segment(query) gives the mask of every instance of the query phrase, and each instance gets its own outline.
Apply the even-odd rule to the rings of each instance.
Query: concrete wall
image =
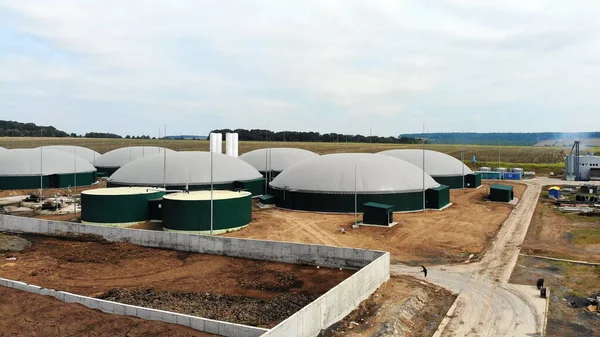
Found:
[[[300,337],[317,336],[321,330],[328,327],[337,322],[354,310],[362,301],[366,299],[382,285],[386,281],[389,279],[390,271],[390,257],[389,253],[385,253],[370,264],[360,270],[351,277],[345,280],[317,299],[309,304],[262,336],[265,337],[279,337],[296,336]]]
[[[51,296],[63,302],[80,304],[92,309],[97,309],[106,313],[131,316],[137,317],[148,320],[157,320],[167,323],[178,324],[190,327],[197,330],[224,336],[238,336],[257,337],[262,335],[269,330],[260,328],[224,322],[155,309],[141,307],[103,300],[45,288],[16,281],[0,278],[0,285],[7,287],[41,295]]]
[[[288,263],[314,265],[333,268],[361,269],[353,275],[266,333],[265,336],[315,336],[323,329],[338,321],[357,307],[361,301],[365,300],[382,284],[389,279],[390,267],[390,255],[386,252],[306,244],[220,237],[171,232],[154,231],[85,225],[55,221],[0,215],[0,231],[33,233],[57,235],[98,235],[109,241],[126,241],[143,246],[245,258],[265,260]],[[229,334],[225,336],[254,336],[243,332],[239,334]]]
[[[282,242],[233,238],[182,233],[108,227],[20,217],[5,215],[0,215],[0,231],[24,232],[57,235],[98,235],[109,241],[124,241],[143,246],[218,255],[255,259],[297,264],[304,264],[335,268],[360,269],[384,254],[384,252],[368,250],[337,247],[309,244]]]

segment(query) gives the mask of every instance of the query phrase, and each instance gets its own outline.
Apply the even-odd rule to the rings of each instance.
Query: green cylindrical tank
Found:
[[[149,204],[149,200],[160,198],[166,193],[164,191],[142,187],[120,187],[118,188],[105,188],[83,191],[81,194],[81,202],[82,210],[81,217],[82,223],[124,227],[148,221],[150,220]]]
[[[202,233],[210,233],[211,213],[210,205],[211,203],[211,191],[193,191],[195,192],[169,194],[164,196],[162,205],[163,217],[163,230],[182,231]],[[244,191],[235,192],[233,191],[213,190],[213,233],[218,234],[240,229],[251,223],[252,205],[252,193]]]

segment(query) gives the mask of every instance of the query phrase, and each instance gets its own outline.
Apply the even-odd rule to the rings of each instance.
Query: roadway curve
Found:
[[[524,181],[528,186],[521,199],[500,230],[497,237],[480,262],[470,264],[430,267],[427,279],[458,294],[456,301],[434,335],[439,337],[462,336],[541,336],[545,319],[543,301],[530,290],[523,291],[523,287],[509,284],[508,281],[517,261],[518,255],[533,215],[542,187],[546,185],[564,184],[580,185],[580,182],[567,182],[553,179],[540,178]],[[390,270],[395,274],[420,275],[420,269],[403,265],[393,265]]]

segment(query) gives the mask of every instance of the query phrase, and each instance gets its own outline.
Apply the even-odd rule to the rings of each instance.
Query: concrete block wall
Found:
[[[385,253],[374,261],[315,300],[270,330],[262,337],[278,337],[295,336],[302,337],[317,336],[321,330],[326,328],[337,322],[354,310],[362,301],[366,299],[374,292],[385,282],[390,278],[390,257],[389,253]]]
[[[143,246],[218,255],[265,260],[288,263],[315,265],[333,268],[358,269],[362,268],[384,254],[384,252],[367,250],[319,245],[234,238],[181,233],[143,230],[80,224],[48,220],[27,218],[5,215],[0,215],[0,231],[8,231],[58,235],[98,235],[109,241],[124,241]]]
[[[244,258],[256,259],[287,263],[315,265],[333,268],[359,269],[356,273],[269,331],[263,336],[315,336],[323,329],[338,321],[357,307],[361,301],[365,300],[380,286],[390,278],[390,255],[386,252],[319,245],[207,236],[172,232],[152,231],[78,224],[47,220],[0,215],[0,231],[61,235],[98,235],[109,241],[125,241],[142,246]],[[255,336],[243,329],[254,328],[219,321],[226,336]],[[137,316],[146,319],[161,317],[166,321],[187,322],[187,317],[180,318],[154,312],[152,317],[147,308],[136,307]],[[214,321],[189,316],[192,328],[203,331],[216,333]],[[115,308],[113,304],[113,313],[133,313],[132,308]]]
[[[257,337],[262,335],[269,330],[266,329],[213,320],[182,314],[160,310],[141,307],[108,301],[45,288],[21,282],[0,278],[0,285],[11,288],[28,292],[39,295],[51,296],[63,302],[70,303],[80,304],[89,308],[112,314],[132,316],[148,320],[157,320],[167,323],[178,324],[190,327],[196,330],[232,337]]]

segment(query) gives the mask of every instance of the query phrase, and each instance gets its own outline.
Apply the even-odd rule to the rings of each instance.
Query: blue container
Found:
[[[519,172],[504,172],[503,175],[502,179],[507,180],[521,180],[521,173]]]

